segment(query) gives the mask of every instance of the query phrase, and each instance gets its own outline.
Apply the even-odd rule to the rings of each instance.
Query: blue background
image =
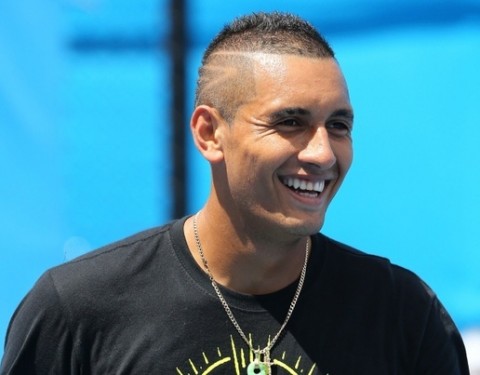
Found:
[[[0,234],[0,342],[16,306],[44,270],[109,242],[171,219],[172,196],[169,179],[174,164],[169,158],[172,141],[170,126],[171,91],[167,45],[170,24],[167,1],[102,0],[22,1],[0,1]],[[323,232],[363,250],[389,257],[392,261],[415,271],[434,288],[462,330],[480,325],[480,121],[480,0],[395,1],[391,0],[301,0],[289,1],[245,0],[228,3],[215,0],[190,0],[187,5],[188,56],[188,107],[190,111],[199,59],[210,38],[230,19],[244,13],[261,10],[289,10],[306,18],[322,31],[333,46],[348,81],[356,116],[354,135],[355,161],[345,184],[330,209]],[[209,191],[209,168],[188,141],[188,212],[200,209]]]

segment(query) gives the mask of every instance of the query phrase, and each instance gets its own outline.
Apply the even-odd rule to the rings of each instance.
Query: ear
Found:
[[[217,163],[223,160],[222,137],[222,132],[226,124],[222,117],[215,108],[205,105],[196,106],[191,118],[190,126],[194,142],[196,146],[203,156],[211,163]]]

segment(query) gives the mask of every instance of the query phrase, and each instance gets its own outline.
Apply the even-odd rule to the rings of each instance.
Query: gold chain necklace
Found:
[[[247,375],[270,375],[272,363],[270,357],[270,352],[284,330],[292,314],[301,293],[305,279],[310,249],[310,238],[307,239],[305,251],[305,260],[301,272],[296,291],[290,305],[285,319],[279,330],[263,349],[254,349],[252,344],[243,331],[240,326],[223,295],[209,268],[199,237],[197,224],[199,212],[193,218],[193,227],[195,242],[205,270],[220,301],[231,322],[241,337],[255,355],[255,359],[247,366]]]

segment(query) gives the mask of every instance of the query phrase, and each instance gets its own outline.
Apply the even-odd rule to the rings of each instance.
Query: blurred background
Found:
[[[467,339],[472,366],[480,366],[478,331],[480,324],[480,118],[480,0],[322,0],[246,0],[231,2],[212,0],[69,0],[21,1],[0,1],[0,234],[0,343],[4,338],[9,319],[20,301],[44,270],[102,245],[199,209],[208,194],[209,169],[189,140],[188,125],[197,70],[205,45],[226,22],[247,12],[277,10],[295,12],[312,22],[330,41],[347,78],[356,115],[354,135],[355,161],[345,184],[330,209],[323,233],[368,252],[383,255],[417,273],[436,291]]]

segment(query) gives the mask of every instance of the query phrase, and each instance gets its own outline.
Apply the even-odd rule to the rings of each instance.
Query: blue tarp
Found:
[[[170,96],[169,61],[165,50],[169,24],[166,1],[119,1],[22,2],[22,6],[8,0],[0,3],[0,223],[2,238],[0,249],[0,341],[16,305],[44,270],[91,249],[170,219],[171,194],[169,180],[173,164],[169,159],[171,143],[169,116]],[[245,1],[229,3],[207,0],[190,1],[188,7],[189,52],[188,56],[189,92],[187,107],[191,106],[196,70],[205,44],[224,23],[245,12],[264,10],[288,10],[305,16],[329,37],[347,78],[357,116],[354,133],[355,163],[328,215],[325,233],[368,252],[378,253],[417,272],[435,289],[462,329],[480,324],[480,188],[480,159],[478,113],[480,78],[480,1],[358,1]],[[209,168],[190,143],[188,154],[189,178],[187,185],[190,212],[200,208],[208,192]],[[78,47],[82,42],[115,40],[141,41],[130,48],[102,51],[102,42],[92,49]],[[159,41],[158,48],[150,48],[154,40]]]

